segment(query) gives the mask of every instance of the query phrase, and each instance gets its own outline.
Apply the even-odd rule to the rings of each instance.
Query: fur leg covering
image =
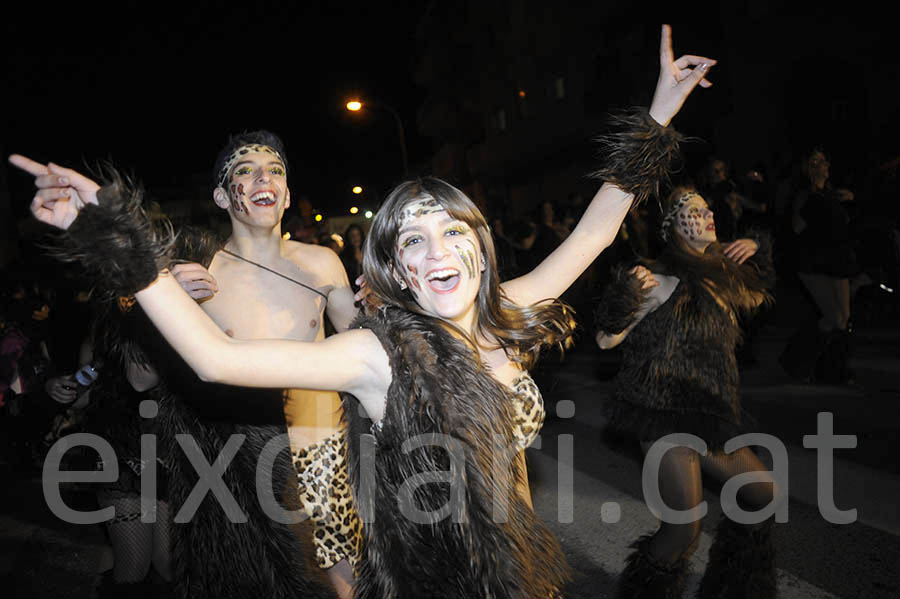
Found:
[[[112,170],[109,183],[99,190],[97,196],[100,205],[90,204],[83,208],[68,230],[58,236],[57,241],[48,247],[51,254],[62,261],[79,263],[84,269],[87,277],[104,299],[130,295],[146,287],[156,279],[159,271],[169,263],[168,257],[174,236],[169,221],[152,222],[143,209],[143,189]]]
[[[741,525],[724,516],[717,528],[714,541],[710,551],[707,568],[697,593],[697,599],[773,599],[777,593],[771,519],[759,525]]]
[[[685,585],[688,552],[673,563],[662,563],[651,554],[649,548],[653,535],[644,535],[631,546],[636,550],[626,559],[626,566],[619,578],[616,595],[616,599],[681,599]]]
[[[666,186],[675,167],[676,159],[680,157],[679,146],[683,137],[671,127],[665,127],[656,122],[645,108],[634,108],[612,117],[610,129],[598,138],[604,164],[592,177],[615,184],[624,191],[634,195],[637,204],[651,197],[660,197],[660,189]]]
[[[596,328],[608,334],[617,334],[621,332],[633,323],[640,308],[647,296],[647,290],[643,289],[641,281],[622,266],[618,266],[613,270],[611,279],[605,287],[594,314]]]

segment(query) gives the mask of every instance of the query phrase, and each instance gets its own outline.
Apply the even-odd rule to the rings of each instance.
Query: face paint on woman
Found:
[[[466,239],[462,245],[458,244],[454,245],[454,249],[462,262],[465,266],[470,279],[474,279],[476,275],[476,253],[473,241]]]
[[[702,233],[702,221],[700,208],[692,205],[688,207],[686,211],[679,216],[679,228],[682,235],[686,238],[694,241],[700,237]]]
[[[437,200],[429,197],[409,204],[402,210],[399,221],[401,229],[414,219],[424,215],[446,210]]]
[[[418,271],[416,267],[412,264],[408,264],[407,269],[412,275],[409,279],[408,283],[411,289],[413,288],[416,290],[421,290],[420,284],[418,280]]]

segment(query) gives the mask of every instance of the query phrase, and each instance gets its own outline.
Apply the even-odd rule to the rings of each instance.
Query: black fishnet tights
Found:
[[[167,581],[171,579],[169,540],[169,516],[167,503],[163,501],[156,501],[157,511],[155,523],[144,523],[140,521],[140,497],[135,494],[126,494],[119,492],[100,492],[98,496],[98,502],[101,507],[111,506],[115,508],[115,517],[106,524],[115,559],[113,571],[113,580],[117,583],[130,583],[143,581],[152,565],[160,576]]]
[[[703,499],[702,474],[721,483],[736,475],[748,472],[768,470],[749,448],[743,448],[734,453],[710,452],[704,457],[688,447],[674,447],[665,453],[659,468],[659,487],[661,496],[667,506],[675,510],[687,510],[699,504]],[[701,531],[701,521],[685,524],[674,524],[662,522],[659,529],[650,542],[649,548],[654,558],[664,563],[673,563],[680,558],[689,556],[694,550]],[[753,483],[744,485],[740,488],[737,499],[743,510],[757,510],[766,506],[772,501],[775,491],[773,483]],[[645,455],[651,444],[646,443],[642,445]]]

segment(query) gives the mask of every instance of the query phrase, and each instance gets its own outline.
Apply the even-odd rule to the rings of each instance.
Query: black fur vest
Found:
[[[517,478],[522,475],[517,466],[509,391],[479,367],[471,351],[434,320],[394,308],[382,308],[374,315],[357,319],[356,326],[373,330],[389,356],[393,376],[383,419],[377,429],[361,414],[359,402],[351,395],[344,395],[344,412],[348,428],[348,461],[350,476],[364,528],[355,595],[357,599],[455,598],[521,598],[548,599],[562,587],[569,573],[558,541],[516,491]]]

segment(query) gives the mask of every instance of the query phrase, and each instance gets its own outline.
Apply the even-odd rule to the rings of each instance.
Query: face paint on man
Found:
[[[246,213],[247,209],[244,204],[244,187],[242,183],[236,185],[232,182],[230,198],[232,208],[234,212],[242,213]]]
[[[470,279],[474,279],[476,275],[476,253],[474,243],[470,240],[464,240],[462,245],[458,244],[454,245],[454,249],[467,270]]]

